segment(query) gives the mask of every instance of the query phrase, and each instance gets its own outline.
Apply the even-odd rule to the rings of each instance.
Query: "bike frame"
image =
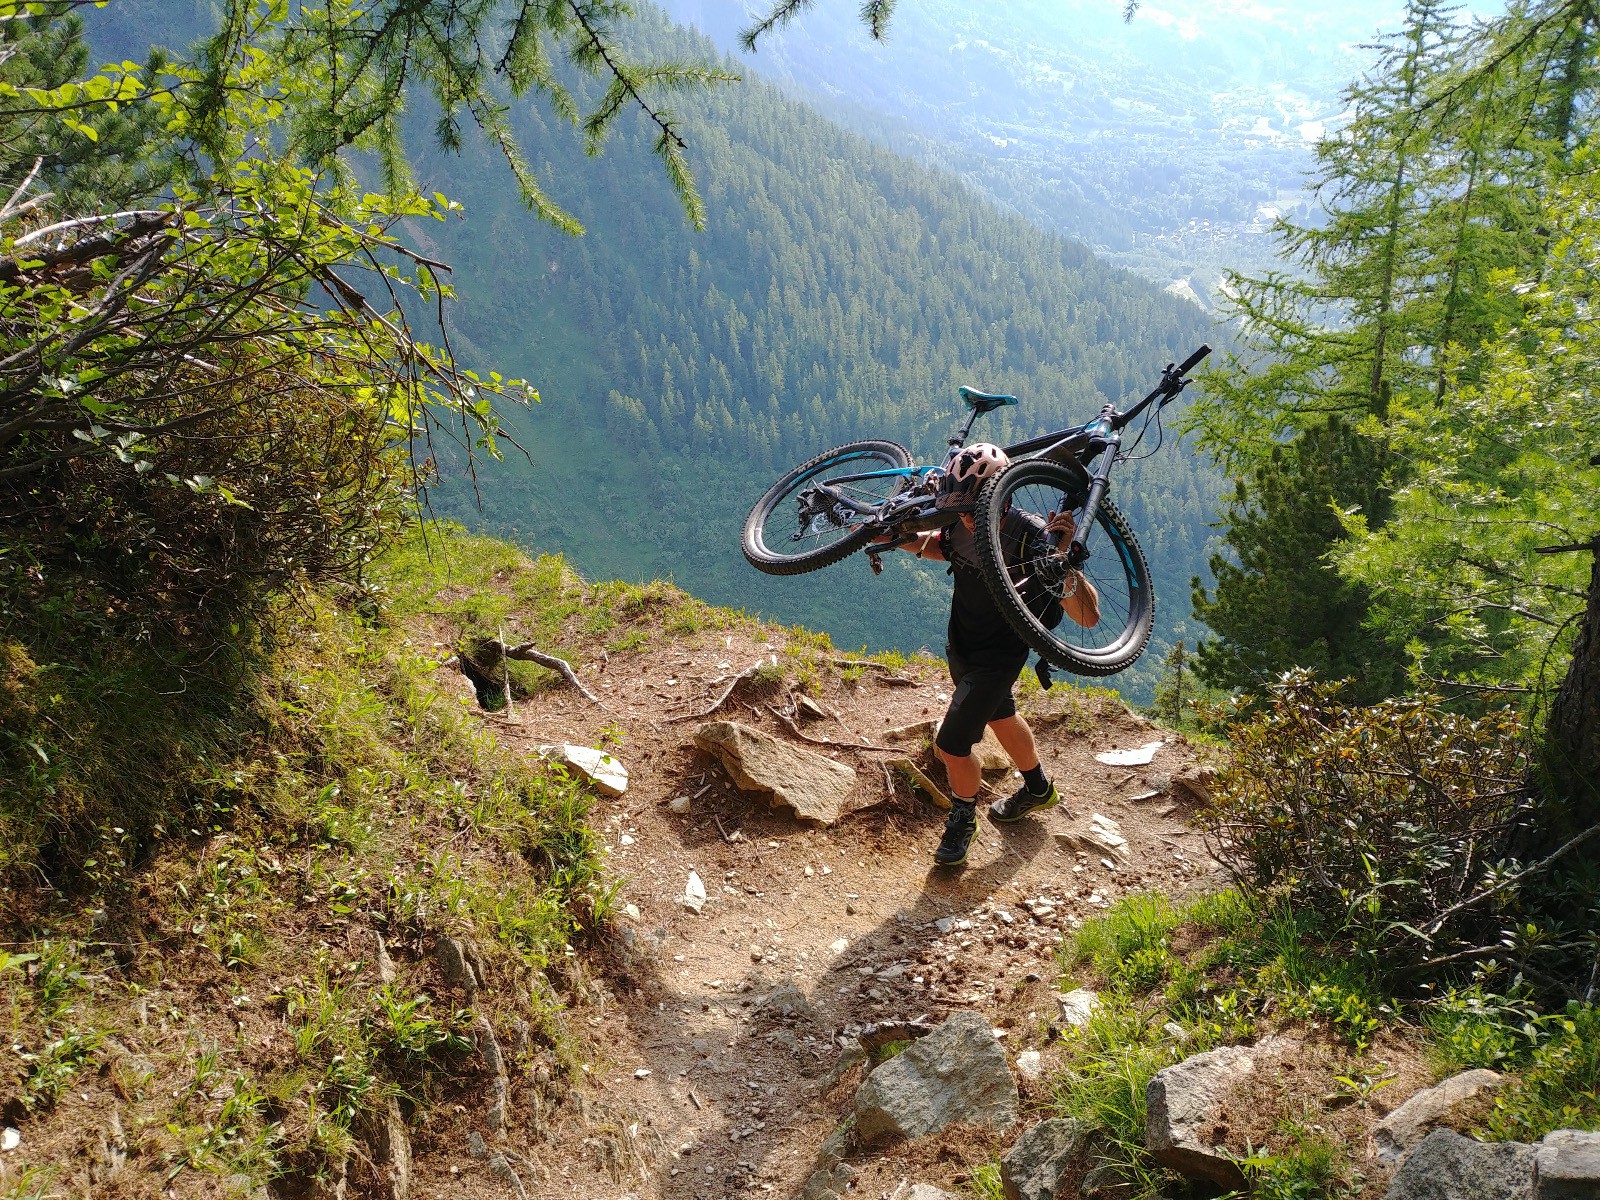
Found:
[[[1111,470],[1119,459],[1122,431],[1156,402],[1162,407],[1175,399],[1191,381],[1184,376],[1212,351],[1205,344],[1180,365],[1168,364],[1157,387],[1124,413],[1106,403],[1092,422],[1030,438],[1003,449],[1012,461],[1045,458],[1082,470],[1088,492],[1068,555],[1069,566],[1080,566],[1089,556],[1087,539],[1095,527],[1095,518],[1109,486]],[[945,468],[923,465],[879,470],[835,478],[813,486],[834,503],[862,517],[890,539],[867,548],[874,570],[881,570],[880,555],[907,543],[914,535],[949,525],[976,507],[976,501],[939,508],[933,496],[893,497],[875,504],[864,504],[838,491],[842,484],[897,477],[922,479],[931,472],[946,468],[963,446],[981,409],[975,406],[960,431],[949,439]]]

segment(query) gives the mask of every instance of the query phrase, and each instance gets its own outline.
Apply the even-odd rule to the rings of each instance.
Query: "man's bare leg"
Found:
[[[1017,714],[988,723],[997,738],[1019,771],[1028,772],[1040,764],[1032,731],[1023,718]]]
[[[945,766],[950,787],[956,798],[970,800],[976,797],[981,784],[981,769],[975,755],[953,756],[940,749],[936,752]]]

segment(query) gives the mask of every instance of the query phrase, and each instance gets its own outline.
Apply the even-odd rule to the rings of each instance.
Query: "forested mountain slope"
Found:
[[[559,549],[595,576],[668,577],[713,603],[744,605],[829,631],[840,643],[942,648],[945,579],[905,560],[875,581],[858,560],[805,579],[770,580],[748,569],[737,551],[737,528],[750,503],[779,471],[834,443],[885,435],[932,456],[960,417],[958,383],[1014,392],[1024,401],[1009,419],[981,422],[980,435],[1004,441],[1089,417],[1104,400],[1144,390],[1162,365],[1213,334],[1203,314],[1144,282],[1100,264],[1087,249],[999,211],[955,180],[880,150],[749,77],[712,95],[687,126],[710,217],[705,234],[690,231],[666,185],[654,186],[645,129],[619,133],[599,160],[582,160],[578,136],[525,111],[518,123],[556,197],[588,225],[576,241],[529,219],[486,149],[470,147],[460,159],[424,151],[417,166],[425,181],[466,204],[463,222],[419,230],[456,269],[455,327],[485,361],[538,382],[544,403],[509,419],[527,438],[535,466],[509,463],[485,481],[483,522],[542,548]],[[1219,479],[1173,445],[1120,475],[1119,495],[1144,540],[1157,575],[1161,640],[1188,611],[1187,580],[1201,565]],[[647,48],[678,58],[712,58],[705,41],[657,22],[644,32]],[[472,521],[466,490],[454,489],[438,506]]]
[[[506,418],[534,460],[510,459],[481,478],[481,512],[463,481],[452,479],[433,498],[435,510],[568,556],[592,577],[669,578],[713,603],[740,605],[828,631],[842,644],[942,649],[947,580],[904,559],[875,581],[859,559],[809,578],[776,580],[754,573],[737,552],[737,529],[751,502],[780,471],[843,440],[884,435],[932,457],[964,415],[955,389],[962,383],[1019,394],[1021,407],[980,422],[976,435],[1003,442],[1090,417],[1103,401],[1145,391],[1161,366],[1216,333],[1199,310],[1097,260],[1083,244],[1043,232],[947,176],[871,145],[740,69],[745,81],[678,102],[709,213],[706,232],[692,231],[649,149],[654,126],[626,120],[598,159],[586,157],[580,133],[528,105],[513,113],[518,135],[548,191],[587,226],[583,238],[570,238],[527,213],[497,152],[471,139],[459,157],[435,149],[429,113],[413,113],[415,167],[423,183],[464,203],[465,218],[443,225],[423,221],[411,234],[454,268],[450,323],[463,359],[532,381],[544,402]],[[1145,695],[1159,650],[1189,615],[1188,578],[1201,571],[1220,480],[1171,442],[1157,455],[1118,474],[1117,495],[1149,553],[1158,591],[1156,647],[1119,684]],[[634,56],[717,62],[712,43],[651,14],[628,33]],[[153,33],[178,41],[205,19],[200,5],[182,19],[151,20]],[[134,54],[127,28],[101,24],[106,54]]]

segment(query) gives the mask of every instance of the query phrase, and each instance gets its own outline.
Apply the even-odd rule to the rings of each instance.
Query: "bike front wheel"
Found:
[[[784,475],[756,502],[744,524],[742,546],[745,558],[759,570],[773,575],[792,575],[812,571],[839,561],[866,545],[873,533],[861,508],[870,510],[896,494],[908,480],[902,469],[911,466],[911,456],[904,447],[889,441],[871,440],[850,443],[821,454]],[[849,503],[844,503],[817,490],[824,483]]]
[[[1109,499],[1102,499],[1089,539],[1090,557],[1081,565],[1082,581],[1076,581],[1063,552],[1053,547],[1041,529],[1052,514],[1068,511],[1079,514],[1086,499],[1082,474],[1042,459],[1015,463],[985,484],[975,512],[975,533],[982,571],[1000,610],[1018,636],[1052,665],[1085,676],[1107,676],[1125,669],[1140,656],[1148,642],[1153,625],[1154,599],[1147,563],[1125,519]],[[1094,588],[1099,620],[1087,628],[1059,609],[1063,599],[1085,585]],[[1022,515],[1024,522],[1006,519],[1008,512]],[[1060,618],[1052,628],[1049,618]]]

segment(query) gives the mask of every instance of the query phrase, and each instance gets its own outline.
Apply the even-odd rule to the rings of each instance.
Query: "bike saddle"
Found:
[[[971,387],[963,385],[958,390],[965,404],[981,413],[986,413],[1003,406],[1019,404],[1015,396],[1004,394],[994,394],[983,392]]]

